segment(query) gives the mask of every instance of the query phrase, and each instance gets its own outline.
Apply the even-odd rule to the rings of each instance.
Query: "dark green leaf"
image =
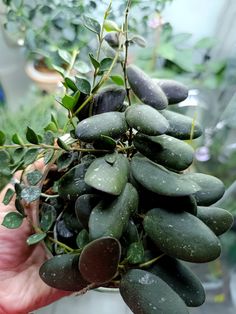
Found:
[[[24,158],[24,163],[25,165],[29,165],[33,163],[36,159],[38,155],[39,151],[39,150],[35,148],[31,148],[33,149],[30,149],[25,153]]]
[[[27,127],[26,136],[26,138],[30,143],[35,144],[39,144],[39,139],[36,133],[29,127]]]
[[[127,258],[129,262],[129,263],[134,264],[141,263],[143,261],[144,255],[144,248],[142,243],[140,242],[134,242],[136,243],[131,243],[128,249],[127,254]]]
[[[29,237],[28,237],[27,241],[26,241],[28,245],[33,245],[38,243],[42,241],[47,235],[46,233],[36,233],[34,234]]]
[[[92,56],[94,55],[90,53],[89,55],[91,62],[94,67],[95,70],[99,68],[100,66],[100,64],[98,60],[96,60],[94,56]]]
[[[49,231],[55,221],[56,221],[57,213],[54,207],[51,205],[44,203],[41,208],[41,215],[40,226],[42,230],[42,231],[46,232]]]
[[[23,222],[24,216],[19,213],[15,212],[11,212],[7,213],[3,220],[2,225],[10,229],[15,229],[21,226],[22,222]]]
[[[0,169],[4,169],[8,165],[10,161],[10,157],[9,153],[5,150],[0,150]]]
[[[54,149],[51,149],[47,150],[44,156],[44,163],[47,164],[50,162],[54,155]]]
[[[99,23],[95,20],[94,19],[87,16],[85,16],[84,19],[84,26],[91,31],[99,35],[100,35],[101,29],[101,27]]]
[[[24,207],[23,207],[19,198],[16,198],[15,201],[15,206],[17,211],[24,216],[25,216],[25,214]]]
[[[0,130],[0,146],[4,145],[6,138],[5,133]]]
[[[21,192],[21,197],[28,203],[32,202],[36,200],[40,197],[41,193],[41,191],[40,187],[35,186],[31,186],[29,187],[25,187]]]
[[[114,59],[109,58],[105,58],[100,62],[100,66],[99,71],[101,72],[108,71],[112,64],[113,60]]]
[[[58,146],[63,149],[67,151],[71,150],[70,149],[70,148],[64,141],[59,138],[58,137],[57,142]]]
[[[75,104],[75,100],[74,97],[66,94],[62,99],[62,104],[64,107],[70,111],[72,110]]]
[[[101,284],[110,281],[116,274],[121,254],[121,246],[118,240],[114,238],[110,237],[103,237],[105,238],[98,239],[91,242],[85,246],[80,256],[79,265],[79,269],[84,279],[92,283],[96,283]]]
[[[19,197],[20,199],[22,190],[24,187],[24,185],[19,183],[15,183],[14,186],[17,197]]]
[[[16,163],[21,161],[24,155],[25,151],[25,149],[23,148],[17,148],[13,153],[14,164],[15,163]]]
[[[85,229],[84,229],[80,231],[76,238],[76,243],[79,249],[80,248],[85,248],[83,247],[89,243],[89,235],[87,230]]]
[[[74,157],[73,153],[71,152],[66,152],[62,154],[58,157],[57,162],[58,171],[64,170],[64,169],[68,168],[73,161]]]
[[[72,91],[76,92],[78,90],[77,86],[76,86],[74,81],[70,78],[69,77],[65,77],[65,80],[64,78],[66,86],[72,90]]]
[[[24,145],[24,142],[22,138],[16,133],[14,134],[13,134],[12,138],[12,142],[19,145]]]
[[[34,171],[27,173],[27,179],[29,184],[32,185],[36,185],[42,178],[42,173],[38,170],[34,170]]]
[[[79,90],[83,93],[86,94],[90,94],[91,88],[90,82],[83,78],[77,77],[76,78],[76,85]]]
[[[5,194],[3,201],[2,201],[4,205],[8,205],[15,193],[15,191],[10,188],[8,188]]]
[[[120,86],[124,86],[124,81],[122,77],[123,76],[117,75],[114,75],[110,76],[110,79],[116,84]]]

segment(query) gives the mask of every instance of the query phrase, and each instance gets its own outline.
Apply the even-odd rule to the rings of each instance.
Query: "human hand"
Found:
[[[42,264],[47,258],[47,253],[43,245],[39,244],[32,246],[27,245],[26,240],[33,232],[29,222],[25,219],[20,228],[16,229],[8,229],[4,226],[0,225],[0,288],[0,314],[26,314],[32,311],[47,305],[65,296],[71,294],[67,291],[63,291],[52,288],[46,285],[39,277],[39,269]],[[11,211],[15,211],[14,198],[6,207],[2,202],[4,196],[7,188],[12,187],[10,184],[0,193],[0,223],[1,224],[6,214]],[[26,212],[30,215],[34,205],[32,202],[26,209]],[[43,168],[43,162],[38,162],[37,167],[39,170]],[[20,173],[16,174],[16,179],[20,177]]]

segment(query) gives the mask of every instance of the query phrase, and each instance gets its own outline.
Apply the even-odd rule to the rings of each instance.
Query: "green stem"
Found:
[[[61,247],[70,252],[74,252],[74,249],[73,249],[65,244],[49,236],[48,235],[48,239],[54,243],[59,245]]]
[[[140,268],[147,267],[153,264],[158,260],[167,254],[164,253],[159,256],[155,258],[144,263],[140,264],[139,265]]]

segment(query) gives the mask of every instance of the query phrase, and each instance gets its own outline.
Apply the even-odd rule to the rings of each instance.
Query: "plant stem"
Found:
[[[161,258],[167,254],[164,253],[159,256],[155,258],[144,263],[140,264],[139,265],[140,268],[147,267],[151,265]]]
[[[54,243],[57,244],[66,250],[70,252],[72,252],[75,250],[65,244],[49,236],[48,235],[48,239]]]
[[[73,68],[77,57],[79,53],[79,50],[78,49],[74,49],[72,52],[72,57],[67,69],[66,72],[65,76],[71,75],[70,74]]]

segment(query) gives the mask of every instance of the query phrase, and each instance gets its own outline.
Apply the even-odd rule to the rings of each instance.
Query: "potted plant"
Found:
[[[54,116],[41,135],[28,126],[24,139],[14,133],[11,144],[5,143],[4,131],[0,131],[1,165],[13,171],[22,170],[19,182],[15,182],[15,189],[8,188],[3,201],[7,205],[14,195],[17,211],[6,213],[2,225],[11,229],[19,228],[26,219],[32,231],[25,244],[39,249],[39,259],[43,260],[39,269],[39,275],[46,284],[61,291],[61,295],[67,291],[82,293],[99,287],[118,288],[122,297],[133,313],[170,313],[188,313],[188,307],[200,306],[205,300],[205,293],[200,281],[182,261],[202,263],[214,260],[219,257],[221,250],[219,236],[232,226],[232,216],[226,210],[212,206],[224,193],[224,184],[217,178],[201,173],[193,173],[189,168],[193,161],[194,151],[190,144],[192,140],[200,136],[202,132],[200,125],[192,119],[169,110],[171,105],[183,101],[188,95],[187,88],[178,82],[170,80],[154,80],[134,64],[127,64],[129,43],[141,41],[129,36],[128,20],[131,1],[127,1],[123,26],[119,26],[108,18],[111,6],[106,10],[102,24],[88,17],[84,25],[93,32],[98,40],[97,52],[90,53],[88,57],[94,69],[92,79],[87,77],[62,77],[66,92],[59,103],[67,110],[68,118],[64,126],[60,126]],[[104,40],[108,43],[113,54],[113,58],[103,56],[101,52]],[[34,165],[37,159],[43,160],[45,166],[36,170]],[[28,210],[31,203],[34,210]]]

